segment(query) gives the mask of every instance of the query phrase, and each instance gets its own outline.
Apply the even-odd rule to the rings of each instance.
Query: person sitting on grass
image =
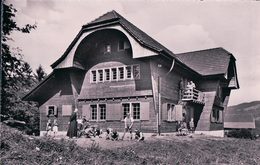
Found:
[[[144,139],[143,133],[137,129],[136,131],[135,129],[135,139],[139,141],[143,141]]]
[[[124,120],[125,126],[124,135],[123,133],[122,140],[123,140],[126,133],[127,132],[129,131],[131,137],[129,138],[132,139],[132,133],[133,119],[130,114],[131,113],[127,113],[127,114]]]
[[[102,133],[102,128],[101,130],[98,126],[95,130],[95,135],[99,137],[99,138],[103,138],[101,136],[103,132]]]
[[[112,136],[113,129],[108,127],[106,130],[106,140],[110,140],[111,138],[111,134]]]
[[[117,141],[119,139],[119,135],[117,131],[115,130],[113,130],[111,134],[111,140],[113,141]]]

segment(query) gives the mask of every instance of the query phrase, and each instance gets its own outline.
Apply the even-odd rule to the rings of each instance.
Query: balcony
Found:
[[[182,98],[183,103],[184,102],[189,102],[189,101],[200,104],[205,104],[204,102],[205,94],[202,92],[194,88],[186,88]]]

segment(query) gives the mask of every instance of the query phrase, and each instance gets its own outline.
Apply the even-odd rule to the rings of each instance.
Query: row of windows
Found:
[[[125,41],[121,40],[118,42],[118,49],[119,51],[124,50],[128,48],[130,48],[130,44],[129,46]],[[106,44],[105,47],[105,53],[111,53],[112,48],[111,45],[112,44]]]
[[[134,120],[140,120],[140,103],[123,103],[122,105],[123,117],[124,119],[127,115],[127,113],[130,113]],[[106,120],[106,104],[93,104],[95,105],[90,105],[91,110],[90,115],[90,119],[93,120]]]
[[[109,68],[94,70],[91,71],[91,83],[101,82],[110,81],[126,80],[133,79],[140,79],[140,65],[128,65],[130,66],[125,66],[119,67]]]

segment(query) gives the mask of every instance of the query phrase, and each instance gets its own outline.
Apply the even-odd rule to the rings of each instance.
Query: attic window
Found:
[[[118,50],[124,50],[125,49],[124,42],[123,40],[120,40],[118,46]]]
[[[110,44],[106,44],[105,47],[105,53],[111,53],[111,45]]]

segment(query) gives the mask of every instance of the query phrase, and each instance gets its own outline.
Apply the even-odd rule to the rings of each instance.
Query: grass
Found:
[[[85,148],[79,146],[72,140],[60,139],[62,140],[54,140],[50,138],[40,137],[32,137],[24,135],[20,132],[1,123],[1,149],[0,154],[1,160],[1,164],[53,164],[57,165],[68,164],[121,164],[237,164],[260,164],[260,140],[258,140],[215,138],[209,138],[205,137],[197,138],[189,138],[179,139],[168,137],[156,138],[142,142],[134,143],[123,148],[104,149],[94,142],[89,146]]]

